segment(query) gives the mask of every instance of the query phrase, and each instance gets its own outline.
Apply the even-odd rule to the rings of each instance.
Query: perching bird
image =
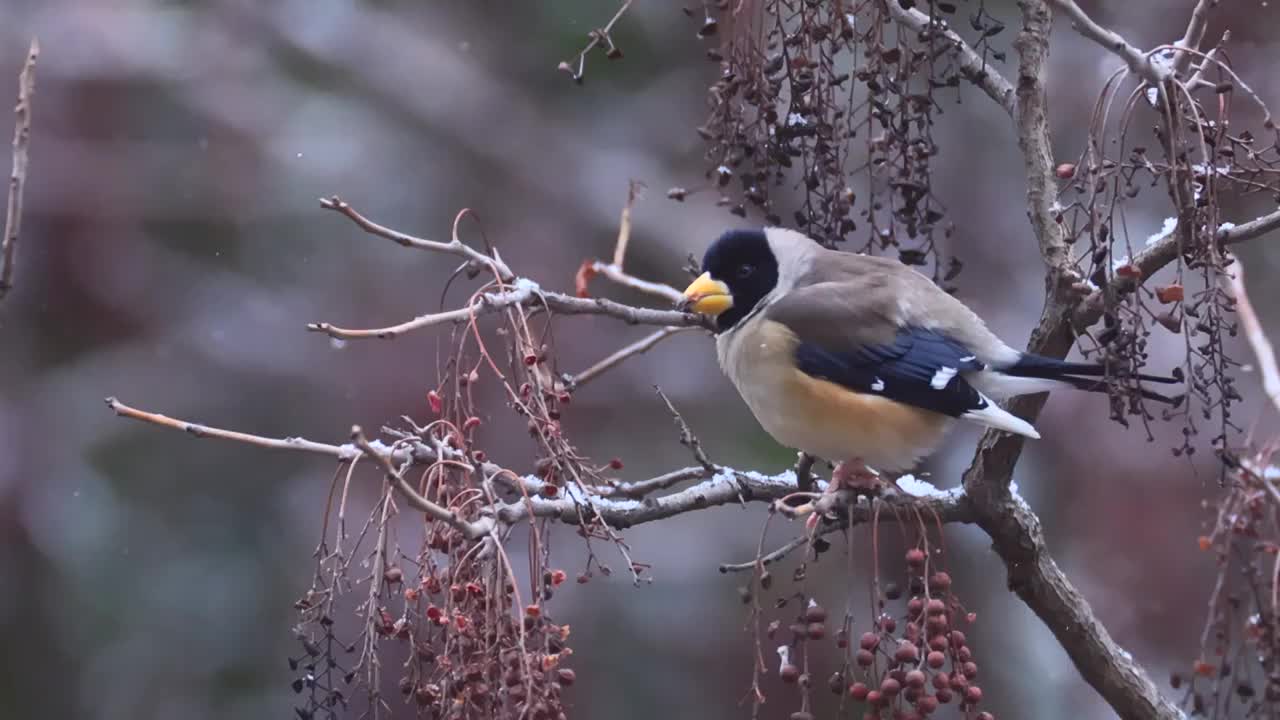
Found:
[[[777,228],[727,231],[708,248],[702,263],[703,274],[684,291],[688,308],[715,317],[718,361],[762,426],[780,443],[838,464],[833,479],[856,484],[875,483],[876,471],[906,471],[935,449],[956,418],[1032,438],[1040,436],[1029,423],[1000,408],[994,401],[1059,388],[1105,391],[1102,365],[1061,361],[1014,350],[991,332],[976,314],[927,278],[896,260],[829,250],[799,232]],[[1140,375],[1142,381],[1173,383],[1174,378]],[[1165,397],[1143,390],[1143,396],[1168,402]]]

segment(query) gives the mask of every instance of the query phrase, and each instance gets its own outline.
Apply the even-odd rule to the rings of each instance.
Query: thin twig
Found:
[[[680,443],[689,448],[698,463],[709,472],[713,472],[716,466],[709,459],[696,436],[692,432],[689,426],[660,387],[655,385],[655,390],[667,407],[680,431]]]
[[[672,326],[661,329],[625,346],[577,374],[565,377],[566,384],[572,389],[579,388],[613,367],[634,355],[643,354],[663,340],[677,333],[692,329],[692,327],[676,327]]]
[[[366,233],[391,240],[405,247],[456,255],[485,267],[489,267],[504,282],[514,281],[514,275],[502,260],[484,254],[465,244],[455,237],[447,243],[418,238],[387,227],[368,219],[336,195],[329,198],[320,198],[320,207],[338,212],[349,219]]]
[[[1086,38],[1092,40],[1109,52],[1122,59],[1133,73],[1152,85],[1159,86],[1172,75],[1172,68],[1162,67],[1153,62],[1148,55],[1129,43],[1124,38],[1114,31],[1099,25],[1072,0],[1049,0],[1050,4],[1068,17],[1076,31]]]
[[[1132,258],[1129,263],[1139,274],[1139,282],[1145,281],[1161,269],[1177,259],[1180,247],[1178,227],[1175,227]],[[1074,323],[1077,328],[1086,328],[1101,319],[1107,297],[1133,287],[1135,280],[1118,275],[1107,287],[1095,291],[1082,300],[1075,313]],[[1280,228],[1280,209],[1245,223],[1228,227],[1220,227],[1217,234],[1218,243],[1224,247],[1256,239]]]
[[[596,28],[589,32],[589,40],[585,47],[579,52],[574,62],[578,65],[576,71],[568,61],[562,61],[559,65],[559,69],[568,73],[575,82],[581,83],[584,77],[585,61],[586,55],[592,50],[603,45],[606,49],[608,57],[613,60],[619,58],[623,55],[613,42],[611,34],[614,26],[630,7],[632,0],[624,0],[617,12],[603,28]]]
[[[10,179],[3,237],[0,241],[0,301],[4,298],[13,285],[14,266],[22,216],[22,206],[28,166],[28,153],[32,115],[32,99],[35,89],[35,69],[40,50],[38,40],[33,38],[19,76],[18,100],[15,109],[16,120],[12,150],[12,170]]]
[[[464,322],[472,318],[490,314],[511,306],[542,306],[555,313],[563,315],[600,315],[612,317],[628,324],[711,328],[706,316],[672,310],[663,310],[632,306],[601,298],[578,298],[560,293],[542,291],[534,281],[517,277],[510,291],[480,295],[466,307],[444,312],[427,314],[399,324],[382,328],[354,329],[338,327],[326,322],[309,323],[307,329],[314,332],[321,332],[338,339],[393,339],[407,332],[440,324]]]
[[[1193,10],[1186,29],[1182,38],[1177,44],[1183,48],[1194,50],[1198,49],[1202,43],[1208,22],[1208,14],[1210,9],[1217,6],[1219,0],[1198,0],[1197,5]],[[1192,53],[1182,51],[1175,54],[1174,65],[1174,73],[1179,74],[1185,74],[1192,61]]]
[[[1271,401],[1276,410],[1280,413],[1280,375],[1273,347],[1262,326],[1249,298],[1245,284],[1243,267],[1238,258],[1227,274],[1230,278],[1230,287],[1236,301],[1235,310],[1255,356],[1264,392]]]
[[[395,467],[387,453],[380,452],[373,447],[363,433],[359,425],[352,427],[351,438],[355,445],[378,462],[392,486],[404,497],[410,506],[424,513],[429,518],[443,522],[457,529],[469,540],[474,540],[484,536],[492,529],[492,522],[470,522],[460,517],[453,511],[440,506],[419,494]]]
[[[980,88],[1010,116],[1014,115],[1016,102],[1014,86],[956,33],[940,23],[933,23],[930,16],[914,8],[907,9],[899,0],[885,0],[885,6],[894,20],[920,33],[928,31],[938,33],[953,47],[962,75]]]

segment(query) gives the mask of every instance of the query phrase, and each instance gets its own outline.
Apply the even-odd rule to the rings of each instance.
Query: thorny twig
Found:
[[[22,217],[22,208],[28,165],[28,154],[32,117],[31,103],[35,88],[35,69],[40,50],[38,40],[33,38],[19,76],[18,100],[14,111],[16,117],[12,153],[12,170],[9,184],[7,205],[3,235],[0,239],[0,301],[13,286],[14,267]]]

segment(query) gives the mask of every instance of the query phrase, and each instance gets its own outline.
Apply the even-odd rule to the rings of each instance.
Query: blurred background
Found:
[[[195,439],[114,417],[101,403],[104,396],[177,417],[268,435],[341,442],[354,422],[372,428],[406,413],[421,418],[443,332],[340,345],[303,329],[319,319],[351,327],[386,325],[438,307],[451,262],[362,234],[316,201],[336,192],[380,223],[443,240],[458,209],[472,207],[509,264],[551,289],[569,290],[581,259],[609,256],[630,179],[650,188],[635,210],[630,272],[681,285],[683,260],[738,220],[700,194],[680,205],[664,198],[666,187],[700,185],[705,87],[716,74],[679,3],[637,3],[614,31],[625,60],[591,56],[581,88],[556,71],[617,8],[605,2],[193,2],[0,0],[0,97],[10,97],[30,37],[41,41],[26,215],[14,290],[0,306],[0,685],[0,717],[185,718],[292,717],[293,602],[309,587],[331,465],[323,459]],[[1214,559],[1195,549],[1218,478],[1210,458],[1173,459],[1180,424],[1156,426],[1157,441],[1108,421],[1105,397],[1052,398],[1016,473],[1019,486],[1044,523],[1053,552],[1119,642],[1164,682],[1196,656]],[[766,509],[725,507],[626,532],[635,558],[653,565],[653,583],[634,588],[621,573],[562,589],[550,609],[572,627],[578,680],[568,700],[580,718],[728,718],[745,716],[753,647],[735,577],[718,574],[718,563],[752,558]],[[661,383],[717,462],[774,473],[794,461],[759,429],[716,367],[709,337],[686,332],[578,392],[564,424],[585,454],[625,460],[624,479],[638,479],[689,462],[651,385]],[[1021,163],[1005,117],[979,92],[945,108],[937,188],[959,227],[948,249],[966,260],[959,293],[1014,345],[1024,342],[1040,311],[1043,275],[1025,216]],[[952,526],[945,533],[957,593],[979,619],[970,629],[988,709],[1003,717],[1074,718],[1110,716],[1045,628],[1005,587],[1005,573],[978,529]],[[1058,24],[1051,59],[1051,110],[1060,155],[1074,158],[1101,82],[1119,64]],[[1264,98],[1278,99],[1276,8],[1253,1],[1218,7],[1206,43],[1230,26],[1235,66]],[[1193,0],[1134,3],[1087,3],[1100,18],[1145,47],[1179,37]],[[647,330],[590,317],[556,321],[562,370],[579,370]],[[1264,322],[1280,340],[1279,244],[1267,239],[1241,249]],[[810,570],[811,586],[834,609],[866,582],[835,550]],[[929,465],[940,486],[953,486],[970,459],[976,432],[961,432]],[[1256,400],[1257,380],[1246,374],[1237,421],[1267,437],[1277,429]],[[1179,362],[1181,340],[1157,328],[1153,369],[1163,373]],[[770,684],[765,717],[784,717],[799,704],[793,690]],[[1157,232],[1165,212],[1130,213],[1134,236]],[[1237,223],[1268,210],[1269,197],[1227,206]],[[490,446],[515,422],[493,401]],[[582,558],[568,532],[557,545],[568,569]],[[988,11],[1014,25],[1014,3],[987,1]],[[491,451],[518,468],[525,446]],[[866,566],[868,534],[859,531],[854,565]],[[645,301],[597,281],[593,289],[622,300]],[[835,650],[815,662],[821,679],[834,668]],[[798,531],[775,523],[770,546]],[[377,485],[367,473],[363,503]]]

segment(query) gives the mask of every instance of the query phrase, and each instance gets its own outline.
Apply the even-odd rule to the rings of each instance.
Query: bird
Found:
[[[1017,350],[997,337],[976,313],[922,274],[895,259],[827,249],[801,232],[779,227],[727,230],[706,249],[699,275],[683,293],[682,308],[712,317],[718,362],[761,426],[780,444],[834,463],[833,482],[852,487],[879,487],[881,474],[908,471],[933,452],[957,421],[966,421],[1033,439],[1041,437],[1032,425],[996,404],[1011,397],[1065,388],[1097,392],[1107,390],[1104,365],[1060,360]],[[1178,383],[1175,378],[1140,373],[1139,380],[1158,383]],[[1176,401],[1141,387],[1143,397],[1164,402]]]

